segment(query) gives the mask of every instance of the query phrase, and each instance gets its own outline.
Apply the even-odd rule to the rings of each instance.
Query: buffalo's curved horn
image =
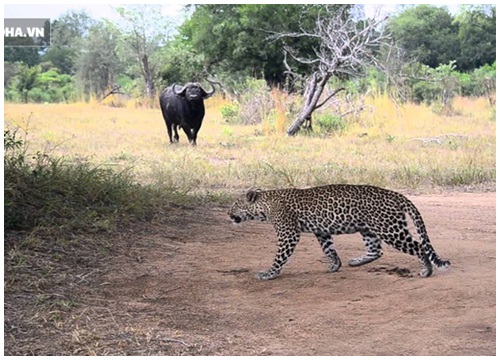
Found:
[[[201,89],[204,93],[203,97],[206,98],[210,97],[211,96],[215,93],[215,88],[212,84],[212,83],[209,82],[209,84],[211,88],[212,89],[208,92],[204,90],[201,86],[200,84],[200,87]]]
[[[175,82],[172,87],[172,91],[173,89],[174,94],[178,95],[182,95],[185,91],[189,83],[183,86],[181,90],[180,91],[176,91],[175,86],[176,88],[177,84]]]

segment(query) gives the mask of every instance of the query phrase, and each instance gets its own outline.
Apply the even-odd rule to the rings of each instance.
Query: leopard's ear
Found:
[[[260,195],[260,189],[256,189],[252,188],[253,189],[249,189],[246,194],[246,198],[248,202],[252,203],[256,201]]]

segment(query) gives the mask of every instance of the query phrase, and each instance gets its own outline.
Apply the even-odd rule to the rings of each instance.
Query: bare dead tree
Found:
[[[370,18],[358,21],[353,15],[353,11],[360,10],[356,6],[346,5],[324,5],[324,10],[318,16],[313,31],[302,28],[299,32],[276,33],[270,36],[271,40],[276,41],[281,40],[285,42],[284,50],[296,61],[310,66],[312,72],[305,93],[305,103],[303,109],[287,131],[288,135],[295,135],[306,121],[311,121],[313,112],[322,106],[344,88],[335,89],[325,100],[320,103],[320,99],[328,81],[332,76],[343,78],[360,76],[369,65],[376,65],[376,51],[389,37],[382,31],[380,26],[387,18],[380,19]],[[303,56],[294,48],[286,44],[286,40],[291,38],[308,38],[315,41],[318,45],[312,49],[311,54]],[[290,72],[291,69],[285,56],[285,65]]]

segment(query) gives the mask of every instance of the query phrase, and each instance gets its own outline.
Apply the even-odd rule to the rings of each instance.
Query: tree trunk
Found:
[[[144,80],[145,80],[146,93],[147,95],[150,99],[154,99],[155,97],[155,89],[149,64],[147,55],[145,54],[144,54],[141,59],[142,63]]]
[[[287,131],[288,135],[292,136],[297,134],[304,122],[307,122],[307,128],[312,131],[312,114],[315,110],[321,106],[329,99],[335,94],[344,88],[336,90],[333,95],[330,95],[323,103],[318,106],[318,102],[322,94],[327,82],[331,76],[331,74],[327,73],[322,76],[319,76],[318,73],[314,73],[310,81],[306,91],[305,98],[305,103],[304,107],[302,111],[292,124]]]

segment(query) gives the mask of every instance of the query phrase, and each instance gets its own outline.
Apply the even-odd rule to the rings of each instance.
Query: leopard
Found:
[[[439,269],[447,269],[451,261],[439,258],[432,246],[422,217],[416,206],[405,196],[399,192],[371,185],[332,184],[306,188],[287,188],[270,190],[252,189],[248,190],[245,195],[237,199],[228,211],[228,215],[233,223],[240,223],[247,220],[258,220],[272,223],[278,238],[278,249],[271,267],[256,274],[258,280],[271,280],[278,276],[294,251],[300,239],[300,233],[313,233],[317,239],[328,264],[328,272],[337,272],[343,264],[333,243],[332,236],[348,234],[360,233],[366,250],[365,254],[348,260],[348,266],[358,267],[375,261],[383,255],[382,242],[402,252],[418,257],[422,265],[419,275],[424,278],[432,275],[434,266]],[[407,215],[411,218],[420,241],[415,240],[408,225]]]

